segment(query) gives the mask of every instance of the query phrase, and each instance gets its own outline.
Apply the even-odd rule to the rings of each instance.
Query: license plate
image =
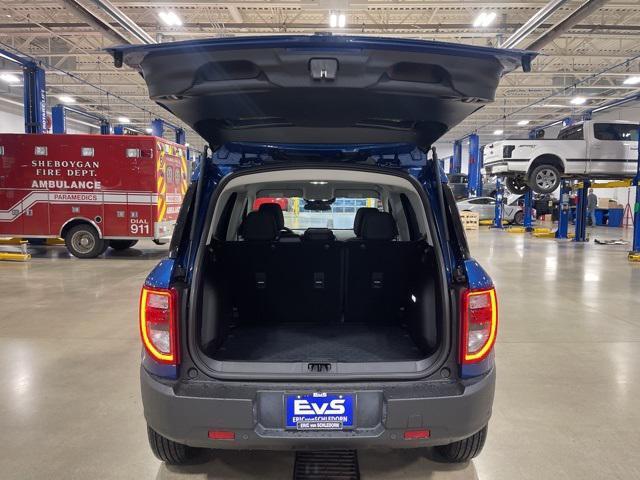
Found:
[[[290,394],[285,396],[286,428],[301,430],[340,430],[354,428],[354,414],[355,394],[340,394],[314,393],[312,394]]]

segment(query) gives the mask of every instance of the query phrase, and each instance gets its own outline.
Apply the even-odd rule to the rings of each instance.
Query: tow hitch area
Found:
[[[293,479],[296,480],[328,479],[337,480],[359,480],[360,476],[356,450],[331,450],[327,451],[298,451],[296,454]]]

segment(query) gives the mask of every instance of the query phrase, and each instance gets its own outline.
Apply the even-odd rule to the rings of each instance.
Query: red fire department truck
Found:
[[[79,258],[92,258],[101,254],[109,247],[119,250],[129,248],[142,238],[150,238],[160,243],[170,238],[187,185],[187,169],[186,150],[184,146],[152,136],[95,135],[81,134],[56,135],[48,134],[0,134],[0,236],[35,238],[63,237],[70,253]]]

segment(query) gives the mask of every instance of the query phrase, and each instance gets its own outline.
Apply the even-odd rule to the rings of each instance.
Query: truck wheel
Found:
[[[505,182],[506,187],[510,193],[515,194],[522,194],[526,193],[529,187],[523,177],[508,177]]]
[[[69,252],[77,258],[94,258],[105,252],[106,247],[106,242],[100,238],[98,233],[94,227],[88,224],[81,224],[73,227],[68,231],[65,237],[65,244]]]
[[[113,249],[118,251],[125,250],[134,246],[139,241],[135,240],[110,240],[109,242],[109,246]]]
[[[486,425],[483,429],[473,435],[462,440],[445,445],[435,447],[437,453],[440,455],[441,459],[448,463],[462,463],[467,462],[478,455],[481,451],[485,442],[488,429]]]
[[[561,179],[561,175],[558,169],[552,165],[538,165],[531,173],[529,177],[529,185],[535,193],[544,194],[552,193],[554,191],[559,187]]]
[[[160,460],[170,465],[183,465],[189,462],[195,455],[196,449],[170,440],[156,432],[151,427],[147,426],[149,445],[154,455]]]
[[[515,213],[513,222],[517,225],[523,225],[524,223],[524,213],[521,211],[519,211]]]

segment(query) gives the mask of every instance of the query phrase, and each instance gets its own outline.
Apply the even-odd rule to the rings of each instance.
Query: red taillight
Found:
[[[176,313],[176,292],[172,289],[162,289],[145,287],[142,289],[140,301],[140,327],[141,339],[148,354],[155,360],[162,363],[174,365],[178,365],[178,347]]]
[[[426,429],[423,429],[419,430],[409,430],[404,432],[403,436],[405,440],[407,440],[428,439],[430,436],[430,430]]]
[[[215,440],[235,440],[235,433],[231,431],[225,431],[212,430],[208,431],[208,438]]]
[[[495,288],[484,290],[468,290],[462,293],[461,310],[461,337],[460,360],[462,364],[476,363],[487,357],[494,345],[496,339],[498,318],[496,294]]]

